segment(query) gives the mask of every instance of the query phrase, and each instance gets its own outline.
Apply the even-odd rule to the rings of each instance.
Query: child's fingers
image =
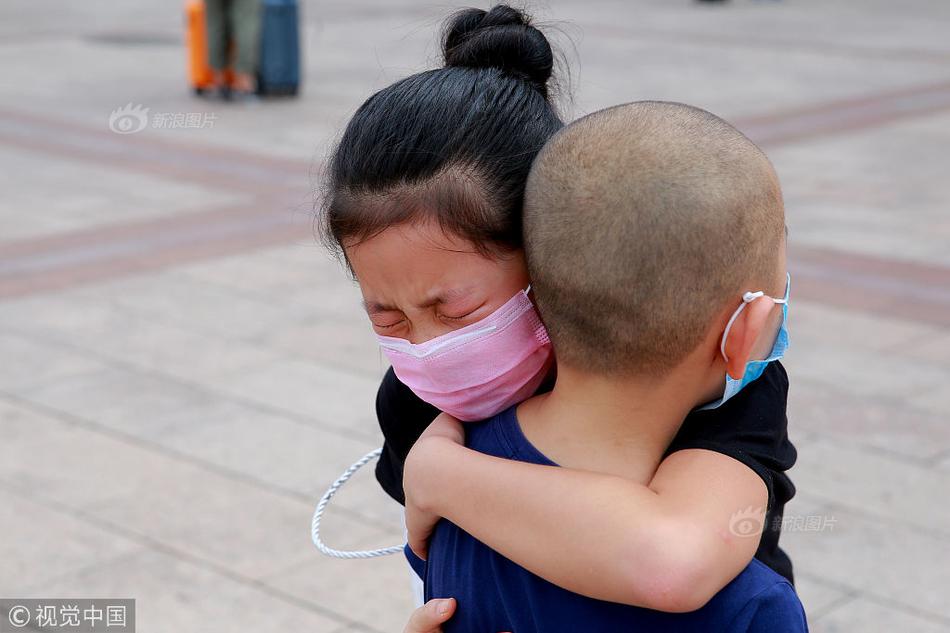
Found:
[[[411,532],[408,539],[408,544],[413,553],[418,557],[424,561],[427,560],[427,541],[425,538],[421,539],[412,538]]]
[[[454,598],[447,599],[433,599],[415,611],[411,616],[404,633],[439,633],[441,624],[451,618],[456,608],[456,602]]]
[[[407,541],[410,548],[418,557],[424,560],[427,560],[428,541],[438,521],[438,517],[423,512],[417,509],[413,503],[407,497],[406,512]]]
[[[446,413],[441,413],[430,425],[425,432],[430,435],[438,435],[446,438],[458,444],[464,445],[465,439],[464,427],[460,421]]]

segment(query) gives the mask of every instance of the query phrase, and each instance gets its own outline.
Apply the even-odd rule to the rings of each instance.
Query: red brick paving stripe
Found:
[[[98,248],[108,249],[109,244],[135,244],[136,248],[152,250],[175,243],[175,234],[190,235],[192,240],[199,236],[212,240],[216,235],[251,230],[262,225],[289,223],[293,217],[310,216],[310,209],[295,209],[289,200],[258,198],[242,204],[222,206],[198,212],[121,223],[9,242],[0,242],[0,278],[18,270],[36,269],[38,265],[30,263],[33,258],[53,257],[64,251],[83,251]],[[70,263],[70,254],[59,255],[64,263]],[[118,254],[125,253],[121,247],[117,247]]]
[[[16,110],[0,107],[0,123],[11,122],[28,129],[71,134],[80,134],[89,138],[112,142],[126,142],[143,151],[152,149],[161,150],[177,155],[186,154],[212,160],[233,163],[238,162],[249,167],[254,167],[277,172],[296,172],[310,169],[311,163],[297,159],[276,157],[246,151],[242,149],[209,145],[197,145],[178,141],[151,133],[144,130],[139,133],[123,135],[112,132],[108,126],[108,113],[103,113],[100,125],[92,125],[56,118],[31,111]],[[145,139],[148,147],[139,146],[135,139]]]
[[[221,148],[197,147],[144,136],[113,134],[105,125],[99,130],[0,108],[0,141],[24,148],[197,183],[256,194],[251,203],[221,209],[108,226],[10,243],[0,243],[0,298],[20,297],[162,268],[168,266],[312,238],[307,224],[287,208],[287,191],[302,186],[303,173],[309,176],[314,172],[304,161],[274,159]],[[795,247],[789,252],[795,298],[950,328],[949,268],[823,249]],[[741,119],[737,124],[755,140],[769,146],[869,127],[950,108],[950,83],[942,83]]]
[[[801,299],[834,307],[853,310],[877,316],[890,317],[950,329],[950,268],[817,248],[812,248],[789,245],[789,267],[792,277],[791,300]]]
[[[241,151],[184,144],[157,138],[145,131],[136,134],[122,135],[109,131],[104,121],[102,130],[70,123],[46,121],[31,114],[16,113],[0,109],[0,144],[38,153],[106,166],[110,168],[166,177],[172,180],[257,195],[268,193],[279,194],[288,190],[306,188],[319,171],[319,164],[254,156]]]
[[[6,253],[0,254],[0,300],[56,291],[79,285],[140,273],[144,273],[196,261],[235,254],[295,242],[312,243],[313,236],[307,223],[290,210],[271,209],[265,212],[259,204],[219,209],[201,214],[193,214],[174,222],[150,221],[123,225],[110,232],[90,232],[80,236],[72,243],[64,242],[62,236],[54,249],[39,248],[10,256]]]
[[[862,97],[838,100],[817,105],[786,110],[766,115],[741,117],[732,122],[755,142],[767,148],[808,139],[819,138],[880,126],[905,119],[923,116],[943,111],[950,110],[950,82],[915,87]]]

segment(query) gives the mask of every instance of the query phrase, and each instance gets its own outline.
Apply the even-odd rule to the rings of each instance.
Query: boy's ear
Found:
[[[728,335],[725,345],[725,352],[728,359],[726,366],[727,373],[733,378],[737,380],[741,379],[744,373],[746,363],[750,360],[757,341],[764,334],[774,303],[770,297],[763,296],[754,300],[745,306],[733,323]]]

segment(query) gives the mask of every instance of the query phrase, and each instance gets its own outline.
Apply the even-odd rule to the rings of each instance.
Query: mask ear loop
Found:
[[[743,310],[748,304],[765,295],[764,291],[758,291],[754,292],[745,292],[742,297],[743,304],[740,304],[727,323],[721,342],[720,347],[721,354],[727,363],[729,360],[725,350],[725,344],[729,333],[733,324]],[[785,304],[788,300],[788,281],[785,298],[777,299],[770,297],[775,304]]]

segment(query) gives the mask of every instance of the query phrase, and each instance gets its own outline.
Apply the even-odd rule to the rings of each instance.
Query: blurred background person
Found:
[[[205,0],[206,6],[208,57],[213,73],[213,81],[210,94],[227,98],[247,98],[255,93],[257,65],[259,55],[262,14],[262,4],[260,0]],[[230,69],[232,74],[229,82],[225,72]]]

